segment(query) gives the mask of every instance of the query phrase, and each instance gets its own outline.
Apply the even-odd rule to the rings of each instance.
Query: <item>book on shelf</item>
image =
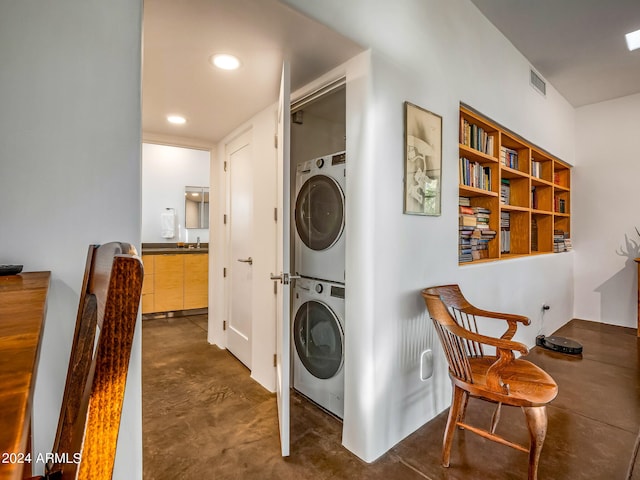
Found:
[[[501,253],[510,253],[510,212],[500,212],[500,247]]]
[[[471,123],[461,116],[460,133],[460,143],[483,153],[493,156],[494,148],[494,139],[495,137],[478,125]]]
[[[475,227],[477,224],[477,220],[475,216],[476,215],[461,214],[459,217],[459,224],[463,226],[471,226]]]
[[[473,162],[466,158],[460,156],[460,164],[459,168],[460,176],[460,184],[486,190],[491,191],[492,179],[492,175],[491,168],[484,166],[478,162]]]
[[[531,251],[538,251],[538,230],[537,221],[536,219],[532,217],[531,222]]]
[[[537,192],[538,192],[536,185],[531,188],[531,208],[536,209],[538,209],[538,196]]]
[[[566,201],[558,196],[554,196],[554,211],[558,213],[567,213],[566,210]]]
[[[518,152],[515,150],[501,145],[500,150],[500,162],[504,165],[510,168],[517,170],[519,166],[518,156]]]
[[[460,214],[474,215],[474,211],[472,207],[470,206],[460,205],[459,208]]]
[[[500,215],[500,224],[501,228],[510,228],[510,212],[506,212],[502,211]]]
[[[509,179],[503,179],[501,180],[500,191],[500,203],[504,205],[509,205],[510,203],[510,183]]]
[[[460,196],[459,197],[459,206],[471,206],[471,202],[470,197]]]
[[[501,253],[510,253],[510,230],[506,229],[502,229],[501,232]]]
[[[533,160],[531,162],[531,175],[537,178],[541,178],[542,172],[542,162],[541,162]]]

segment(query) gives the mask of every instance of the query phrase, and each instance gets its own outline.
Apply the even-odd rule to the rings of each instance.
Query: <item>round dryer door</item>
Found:
[[[338,319],[330,308],[323,303],[316,301],[307,301],[299,307],[294,320],[293,329],[294,344],[299,357],[304,366],[311,374],[320,379],[329,379],[338,373],[342,365],[343,359],[343,332]]]
[[[297,231],[304,244],[311,249],[317,251],[325,250],[333,245],[340,237],[344,228],[344,196],[341,188],[333,178],[325,175],[315,175],[307,180],[300,190],[296,200],[295,211],[295,222]]]

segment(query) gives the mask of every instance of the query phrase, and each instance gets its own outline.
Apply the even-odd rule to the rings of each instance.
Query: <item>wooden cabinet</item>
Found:
[[[208,305],[208,254],[197,254],[195,255],[184,255],[184,309],[206,308]]]
[[[155,260],[156,256],[152,255],[142,255],[142,259],[144,271],[141,300],[142,304],[142,314],[154,312],[154,287],[155,265]]]
[[[459,168],[460,172],[459,198],[460,202],[459,251],[459,263],[464,263],[511,258],[517,256],[567,251],[571,249],[570,230],[570,166],[469,108],[461,105],[460,118]]]
[[[175,311],[202,308],[208,308],[208,254],[180,254],[142,255],[145,268],[145,275],[143,284],[142,313],[148,313]]]
[[[157,312],[183,310],[184,284],[184,254],[174,254],[172,255],[157,255],[155,259],[154,292],[155,301],[153,310]]]

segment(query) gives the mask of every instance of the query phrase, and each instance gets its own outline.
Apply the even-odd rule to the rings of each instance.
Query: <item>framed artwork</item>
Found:
[[[442,118],[443,117],[405,101],[405,152],[404,175],[404,213],[409,214],[439,216],[441,212],[441,176],[442,154]]]

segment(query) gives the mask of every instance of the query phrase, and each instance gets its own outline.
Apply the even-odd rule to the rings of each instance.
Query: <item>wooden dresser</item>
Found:
[[[46,310],[47,297],[50,280],[50,272],[30,272],[20,274],[0,277],[0,383],[2,390],[0,394],[0,452],[3,456],[0,466],[0,480],[17,479],[30,475],[32,464],[30,438],[31,414],[34,390]]]

